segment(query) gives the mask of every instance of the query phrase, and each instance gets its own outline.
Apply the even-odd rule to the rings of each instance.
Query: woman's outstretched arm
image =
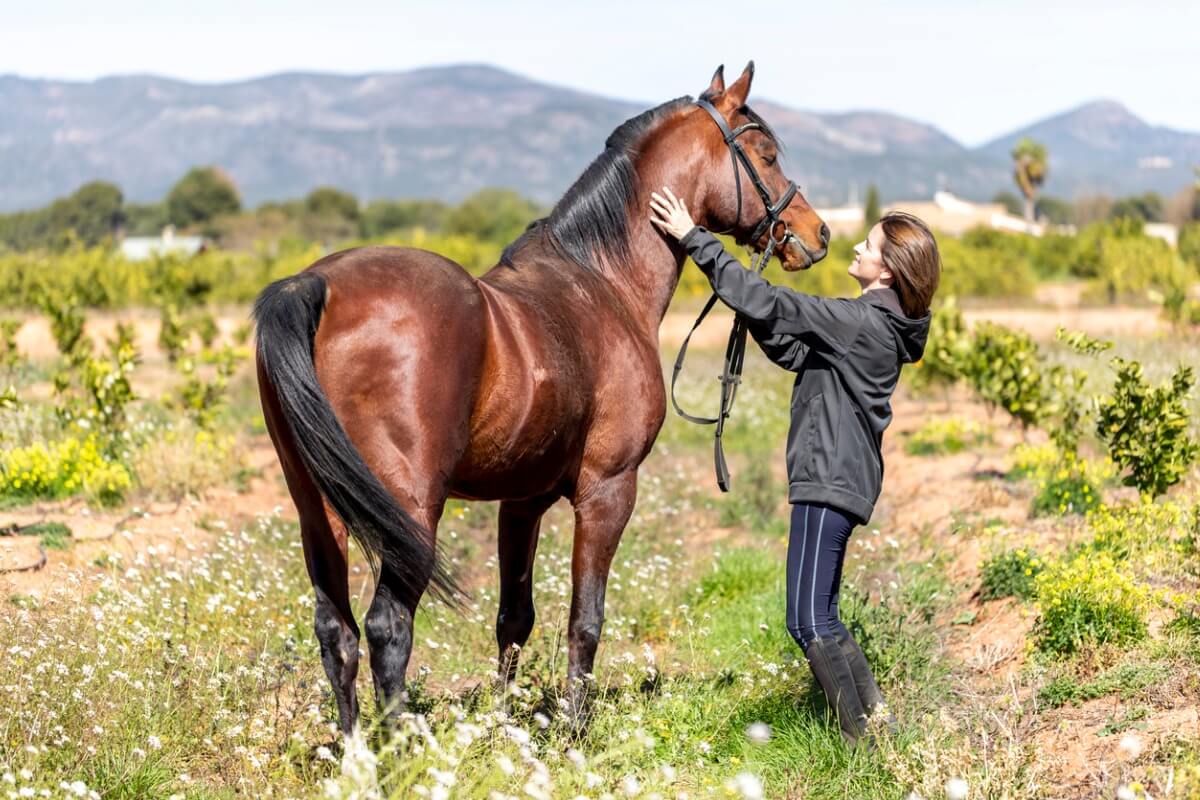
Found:
[[[863,307],[853,300],[818,297],[772,284],[756,273],[743,267],[709,231],[693,223],[685,205],[664,186],[666,197],[651,193],[652,220],[664,233],[677,237],[687,253],[708,278],[715,292],[729,307],[749,320],[759,323],[768,335],[792,335],[811,346],[841,358],[857,336],[863,322]]]

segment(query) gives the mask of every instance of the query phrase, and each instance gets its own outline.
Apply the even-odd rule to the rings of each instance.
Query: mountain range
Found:
[[[37,207],[95,178],[115,182],[133,202],[157,201],[192,165],[217,164],[233,177],[247,204],[302,196],[317,185],[335,185],[367,200],[380,197],[430,197],[455,202],[482,187],[502,185],[545,203],[553,202],[603,147],[607,135],[620,123],[647,106],[535,81],[492,66],[470,64],[361,75],[286,73],[233,83],[199,84],[153,76],[116,76],[83,83],[0,75],[0,211]],[[817,113],[751,97],[751,104],[776,130],[785,146],[784,167],[814,205],[841,204],[876,183],[885,200],[928,198],[939,187],[976,200],[1013,188],[1009,150],[1026,134],[1046,144],[1050,155],[1050,174],[1043,192],[1067,198],[1096,193],[1119,195],[1153,190],[1170,195],[1193,181],[1192,165],[1200,163],[1200,134],[1151,126],[1114,101],[1091,102],[969,149],[931,125],[884,112]]]

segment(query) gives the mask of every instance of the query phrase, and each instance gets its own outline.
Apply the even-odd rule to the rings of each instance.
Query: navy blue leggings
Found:
[[[786,616],[788,632],[806,652],[810,642],[818,636],[845,636],[847,631],[838,617],[838,599],[844,559],[851,532],[857,522],[834,507],[818,503],[799,503],[792,506],[791,528],[787,556],[786,585]]]

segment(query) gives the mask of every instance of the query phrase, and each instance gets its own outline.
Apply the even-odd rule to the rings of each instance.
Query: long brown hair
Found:
[[[882,216],[880,221],[885,237],[881,255],[884,263],[891,271],[893,276],[892,288],[896,291],[905,314],[911,318],[924,317],[928,312],[940,280],[941,262],[935,237],[927,225],[919,218],[906,212],[894,211]]]

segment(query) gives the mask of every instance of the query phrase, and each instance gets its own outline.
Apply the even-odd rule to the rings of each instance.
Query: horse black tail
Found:
[[[259,296],[252,312],[257,324],[256,346],[261,366],[274,389],[300,459],[321,492],[366,555],[377,576],[380,565],[399,580],[402,599],[416,605],[428,579],[435,596],[461,612],[466,594],[445,566],[437,550],[429,545],[428,532],[411,517],[370,469],[345,432],[318,381],[314,363],[314,337],[326,303],[326,281],[320,274],[306,272],[271,283]]]

